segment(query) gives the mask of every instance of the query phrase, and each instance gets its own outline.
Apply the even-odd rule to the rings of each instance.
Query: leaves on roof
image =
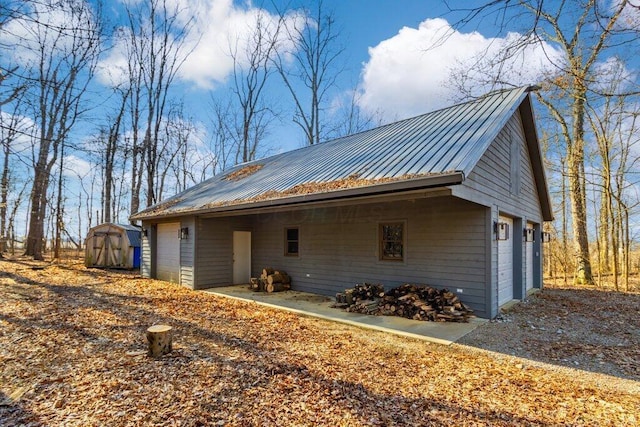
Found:
[[[397,177],[386,177],[374,179],[367,179],[359,178],[359,174],[353,174],[345,178],[323,182],[311,182],[299,184],[287,189],[280,191],[270,190],[249,198],[230,201],[210,203],[198,209],[203,209],[224,206],[230,206],[239,204],[269,200],[273,200],[287,197],[304,195],[309,194],[315,194],[381,184],[400,181],[440,174],[407,174]]]
[[[333,191],[360,187],[398,181],[406,180],[418,177],[423,175],[409,174],[398,177],[371,179],[360,179],[358,174],[353,174],[346,178],[323,182],[311,182],[299,184],[282,191],[268,191],[249,200],[250,201],[266,200],[284,197],[328,192]]]
[[[238,181],[244,178],[253,174],[261,169],[265,165],[261,164],[251,164],[253,165],[248,165],[242,168],[232,172],[226,175],[223,179],[231,181]]]
[[[176,198],[172,198],[166,201],[150,207],[137,213],[131,216],[132,218],[136,218],[140,216],[146,216],[160,213],[171,208],[172,207],[183,201],[183,198],[177,197]]]

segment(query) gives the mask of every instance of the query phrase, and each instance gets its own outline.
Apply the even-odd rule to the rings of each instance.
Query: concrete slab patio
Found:
[[[230,286],[205,289],[204,292],[224,297],[232,298],[244,301],[254,302],[261,305],[284,310],[299,314],[347,324],[367,329],[371,329],[446,345],[452,344],[487,320],[474,318],[468,323],[452,323],[419,321],[390,316],[377,316],[354,313],[331,307],[333,299],[320,295],[290,290],[276,293],[255,292],[249,289],[247,285]]]

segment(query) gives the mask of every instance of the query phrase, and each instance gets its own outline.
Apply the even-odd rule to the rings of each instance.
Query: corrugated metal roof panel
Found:
[[[308,187],[313,184],[337,182],[341,180],[366,181],[368,185],[391,180],[400,180],[418,176],[435,176],[456,171],[468,175],[493,140],[527,95],[528,88],[523,87],[517,89],[495,92],[475,100],[338,139],[276,155],[237,166],[135,215],[137,219],[181,212],[197,212],[225,205],[248,202],[265,196],[268,192],[273,198],[284,197],[282,193],[298,186]],[[253,165],[262,165],[260,169],[238,180],[227,179],[229,174]],[[326,191],[321,185],[318,192]]]

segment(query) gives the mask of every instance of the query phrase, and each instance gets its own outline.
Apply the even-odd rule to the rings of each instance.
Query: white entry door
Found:
[[[156,273],[157,279],[176,283],[180,283],[180,242],[179,237],[180,223],[163,223],[157,225],[156,261]]]
[[[507,224],[508,228],[508,232],[506,235],[506,239],[498,240],[498,305],[501,306],[513,299],[513,240],[513,221],[511,218],[500,216],[498,222]]]
[[[233,284],[246,284],[250,282],[251,272],[251,232],[247,231],[233,231]]]

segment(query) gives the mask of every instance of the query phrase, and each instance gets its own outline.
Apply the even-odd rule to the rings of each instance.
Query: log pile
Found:
[[[285,272],[281,270],[275,270],[271,267],[267,267],[262,270],[262,275],[258,278],[250,278],[250,289],[257,292],[278,292],[291,289],[291,277]]]
[[[405,284],[384,292],[382,285],[370,285],[365,283],[337,294],[335,307],[343,308],[347,311],[367,314],[399,316],[415,320],[432,321],[467,322],[474,313],[453,293],[446,289],[436,289],[425,285]]]

